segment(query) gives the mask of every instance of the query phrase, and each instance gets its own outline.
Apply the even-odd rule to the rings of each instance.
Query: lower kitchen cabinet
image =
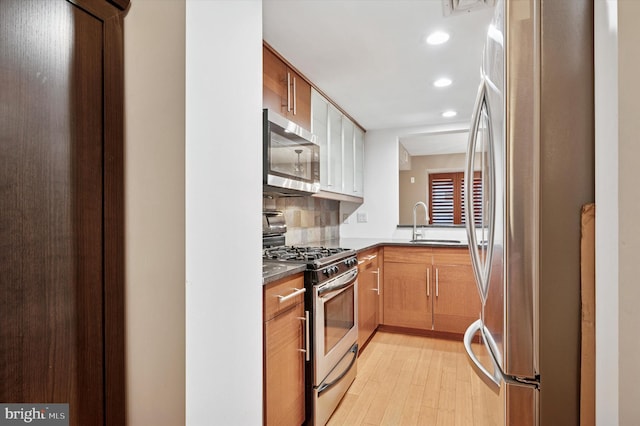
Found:
[[[305,420],[305,373],[304,369],[305,357],[305,325],[304,294],[299,294],[290,298],[286,298],[297,290],[304,288],[304,280],[301,275],[294,278],[288,278],[266,285],[264,291],[264,425],[300,426]]]
[[[384,296],[383,300],[384,314],[384,325],[428,330],[432,330],[432,297],[430,278],[431,274],[432,252],[431,248],[397,247],[386,246],[384,250]]]
[[[477,289],[468,249],[464,248],[434,248],[433,255],[432,277],[435,284],[435,296],[433,300],[433,330],[459,334],[463,334],[469,325],[480,317],[481,305],[480,297]]]
[[[381,289],[381,282],[379,256],[378,248],[358,253],[358,345],[361,350],[377,328],[379,323],[379,308]]]
[[[468,248],[440,248],[386,247],[384,259],[384,325],[448,333],[463,334],[468,326],[480,316],[481,302],[477,291]]]

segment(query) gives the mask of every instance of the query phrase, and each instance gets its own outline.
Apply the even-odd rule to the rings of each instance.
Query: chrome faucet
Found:
[[[416,214],[418,206],[421,205],[424,207],[425,213],[425,219],[427,224],[429,223],[428,210],[428,209],[425,203],[421,201],[419,201],[414,205],[413,210],[413,233],[412,240],[416,240],[418,235],[417,234],[417,223]],[[420,236],[422,236],[421,233]]]

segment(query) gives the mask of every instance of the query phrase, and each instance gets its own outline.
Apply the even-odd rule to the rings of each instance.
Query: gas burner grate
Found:
[[[312,247],[281,246],[283,247],[277,247],[269,248],[264,250],[263,258],[275,260],[300,261],[311,261],[320,259],[344,252],[346,249],[340,248]]]

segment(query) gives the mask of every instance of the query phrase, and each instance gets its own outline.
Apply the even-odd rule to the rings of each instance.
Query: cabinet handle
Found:
[[[305,353],[305,359],[306,361],[310,361],[310,353],[309,349],[310,345],[309,322],[309,311],[305,311],[305,317],[298,317],[299,320],[304,321],[305,325],[304,330],[304,345],[305,343],[304,349],[299,349],[299,351]]]
[[[329,103],[327,103],[327,187],[332,187],[332,182],[331,177],[332,179],[331,160],[332,159],[331,152],[331,131],[330,114],[330,110]]]
[[[306,288],[299,289],[295,288],[293,288],[294,292],[286,296],[277,295],[278,299],[279,299],[279,303],[282,303],[291,299],[301,294],[305,293],[306,289]]]
[[[356,130],[354,124],[354,130],[353,134],[352,141],[353,164],[353,192],[357,194],[356,181],[356,148],[355,143],[356,145],[355,136]]]
[[[366,256],[365,259],[368,261],[375,259],[378,256],[376,255],[368,255],[370,256]]]
[[[430,268],[427,268],[427,297],[430,297]]]
[[[346,176],[345,171],[345,160],[344,162],[345,154],[345,142],[344,133],[345,135],[344,129],[345,125],[344,124],[344,119],[341,115],[341,131],[340,144],[341,142],[340,150],[342,158],[341,161],[341,192],[345,192],[345,180]]]
[[[291,110],[290,103],[291,105],[291,95],[290,91],[291,81],[291,76],[290,72],[287,72],[287,112],[290,112]]]
[[[380,294],[380,280],[379,269],[380,269],[379,267],[375,270],[377,271],[371,271],[371,273],[376,274],[377,280],[377,286],[375,290],[379,296]]]
[[[297,113],[297,99],[296,82],[296,78],[294,75],[293,80],[293,114],[296,115]]]
[[[435,269],[436,273],[436,299],[439,295],[439,272],[438,268]]]

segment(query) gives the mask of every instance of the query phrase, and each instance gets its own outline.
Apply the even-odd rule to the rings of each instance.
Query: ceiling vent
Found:
[[[442,0],[443,4],[443,14],[446,18],[446,16],[454,15],[472,12],[472,11],[488,7],[493,7],[495,4],[495,0]]]

